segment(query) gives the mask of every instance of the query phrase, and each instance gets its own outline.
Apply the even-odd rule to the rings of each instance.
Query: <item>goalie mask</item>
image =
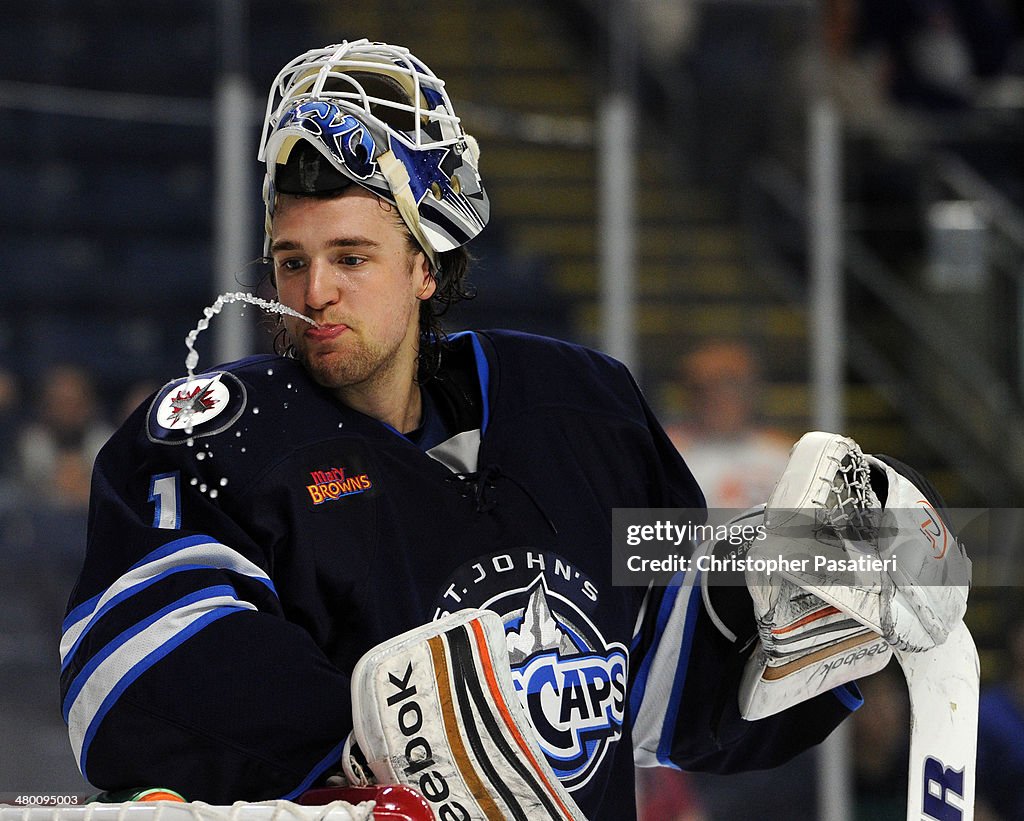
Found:
[[[268,244],[276,195],[329,192],[357,183],[396,206],[410,231],[437,270],[437,254],[465,244],[480,232],[488,220],[489,204],[478,173],[478,150],[475,140],[465,133],[440,80],[404,48],[361,40],[311,50],[284,66],[271,88],[258,158],[267,164],[264,191]]]

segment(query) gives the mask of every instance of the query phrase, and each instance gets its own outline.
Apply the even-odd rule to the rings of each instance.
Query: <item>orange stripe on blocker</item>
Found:
[[[784,634],[790,632],[806,625],[816,620],[840,613],[838,609],[833,606],[828,606],[804,617],[789,625],[779,628],[773,628],[771,632],[778,635]]]
[[[572,814],[561,799],[558,791],[550,782],[544,770],[537,761],[532,750],[522,735],[503,698],[490,657],[487,643],[479,620],[474,619],[471,624],[488,685],[494,700],[505,722],[515,739],[518,745],[533,767],[537,775],[548,789],[550,795],[567,818],[573,818]]]

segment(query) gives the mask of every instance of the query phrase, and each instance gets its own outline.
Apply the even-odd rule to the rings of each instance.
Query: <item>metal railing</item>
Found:
[[[934,156],[934,186],[938,197],[949,195],[955,200],[970,204],[981,221],[986,240],[985,263],[992,275],[1003,280],[1013,299],[1011,314],[1014,324],[1011,363],[1017,398],[1024,398],[1024,211],[960,157],[950,152],[940,152]]]
[[[1001,372],[930,293],[919,290],[891,270],[853,229],[843,233],[843,270],[851,287],[869,300],[872,316],[851,317],[847,324],[847,360],[852,371],[885,398],[940,460],[951,467],[983,506],[1016,506],[1024,496],[1024,411],[1012,375]],[[768,161],[753,175],[746,209],[760,270],[783,293],[799,305],[806,302],[805,226],[808,220],[806,194],[798,176],[776,161]],[[1024,219],[1005,201],[982,189],[979,178],[962,162],[945,159],[938,164],[944,184],[957,183],[961,194],[970,193],[986,215],[998,216],[998,229],[1009,237],[1024,226]],[[1005,269],[1017,285],[1024,283],[1024,265]],[[887,330],[883,340],[871,331],[880,328]],[[890,344],[895,335],[901,344]]]

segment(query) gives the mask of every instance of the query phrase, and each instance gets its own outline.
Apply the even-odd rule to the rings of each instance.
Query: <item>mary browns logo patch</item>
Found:
[[[314,505],[319,505],[329,501],[334,501],[350,495],[364,493],[373,487],[373,482],[365,472],[348,473],[344,468],[333,467],[325,470],[318,470],[309,472],[313,483],[307,484],[306,488]]]

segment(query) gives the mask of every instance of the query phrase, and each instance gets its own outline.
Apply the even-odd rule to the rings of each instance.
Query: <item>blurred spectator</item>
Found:
[[[686,774],[670,768],[637,768],[637,791],[638,821],[707,821],[708,817],[702,809],[699,797]]]
[[[638,23],[646,57],[654,62],[658,69],[673,69],[688,58],[694,48],[697,35],[702,4],[699,0],[648,0],[637,5]]]
[[[85,551],[85,521],[92,461],[109,430],[97,411],[92,383],[87,373],[69,366],[57,366],[46,372],[39,385],[24,384],[25,401],[0,404],[3,432],[3,453],[10,461],[0,527],[0,653],[0,713],[6,720],[0,755],[0,793],[28,790],[57,790],[70,795],[85,795],[93,791],[78,772],[67,741],[67,732],[59,708],[59,690],[54,679],[55,648],[67,602]],[[4,392],[5,379],[0,375],[0,400]]]
[[[1012,21],[1005,7],[993,0],[860,0],[858,40],[865,49],[881,49],[885,63],[884,81],[889,94],[897,102],[907,106],[931,109],[961,108],[971,105],[977,92],[979,82],[999,75],[1005,67],[1013,45]]]
[[[1024,781],[1024,609],[1016,602],[1006,633],[1007,673],[1000,682],[987,686],[982,693],[979,708],[979,727],[977,777],[978,817],[1003,821],[1017,821],[1024,818],[1024,790],[1020,787]],[[1013,589],[1018,596],[1020,590]]]
[[[870,81],[881,98],[908,109],[928,111],[948,111],[971,107],[987,83],[996,80],[1012,69],[1012,58],[1017,34],[1009,7],[998,0],[829,0],[826,27],[828,47],[842,73],[838,91],[849,103],[860,107],[873,97],[870,87],[853,79],[859,74]]]
[[[57,506],[75,509],[82,508],[87,504],[90,476],[93,462],[99,450],[113,431],[104,418],[97,403],[93,381],[86,370],[70,364],[56,364],[47,371],[17,440],[18,473],[26,491],[38,499],[50,502]]]
[[[857,682],[864,699],[864,705],[853,714],[853,754],[856,821],[904,821],[906,814],[907,786],[907,763],[909,752],[909,701],[903,677],[895,660],[881,671]]]
[[[680,366],[680,381],[687,395],[689,414],[684,422],[667,428],[669,435],[686,460],[705,494],[709,507],[740,509],[765,502],[787,463],[789,450],[794,440],[761,424],[757,411],[762,389],[758,365],[752,347],[741,341],[714,340],[700,346],[681,359]]]
[[[741,510],[766,501],[786,465],[792,440],[763,426],[757,411],[762,389],[758,365],[752,346],[742,341],[717,339],[701,344],[679,360],[679,383],[686,396],[686,418],[665,428],[699,482],[710,508]],[[816,791],[814,751],[810,751],[773,770],[735,774],[727,777],[663,769],[638,773],[639,817],[641,821],[706,818],[715,821],[731,821],[749,818],[751,807],[757,807],[757,817],[763,821],[781,821],[792,818],[793,807],[814,807]],[[764,806],[761,798],[770,792],[779,799],[770,806]],[[666,814],[671,806],[677,815]]]
[[[0,509],[7,508],[13,495],[12,483],[17,464],[14,456],[17,431],[20,426],[20,392],[16,378],[6,370],[0,369]]]
[[[150,398],[162,385],[157,381],[144,379],[129,385],[122,396],[118,409],[118,421],[124,421],[145,401]]]

